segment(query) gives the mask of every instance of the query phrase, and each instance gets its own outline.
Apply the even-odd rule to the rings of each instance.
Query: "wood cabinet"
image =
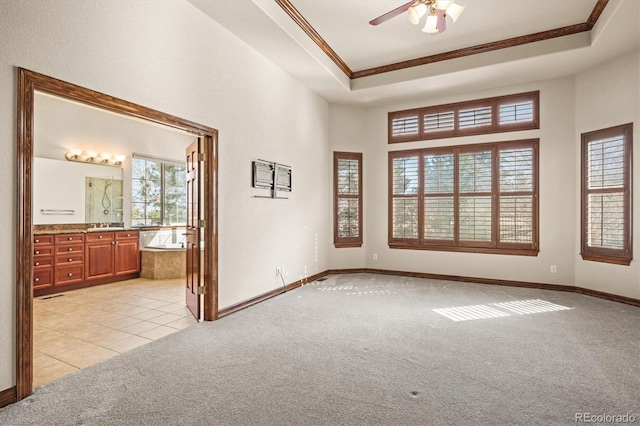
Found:
[[[43,235],[34,237],[33,276],[33,289],[39,289],[53,287],[54,279],[54,236],[50,235]]]
[[[106,231],[104,232],[70,233],[51,235],[36,235],[34,239],[34,276],[33,280],[34,296],[39,296],[94,285],[135,278],[139,276],[140,268],[139,231]]]
[[[115,275],[124,275],[134,273],[140,271],[139,235],[139,231],[124,231],[120,232],[115,232],[115,251],[114,258],[115,266],[114,271]]]

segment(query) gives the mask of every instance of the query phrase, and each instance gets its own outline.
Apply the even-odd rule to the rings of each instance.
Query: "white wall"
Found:
[[[331,235],[330,218],[323,214],[329,196],[326,175],[330,165],[330,151],[328,147],[328,104],[229,33],[185,1],[134,1],[120,2],[59,0],[55,2],[25,1],[0,3],[0,139],[3,155],[0,159],[0,186],[4,200],[16,199],[16,67],[22,67],[219,129],[220,144],[219,155],[219,295],[221,308],[261,294],[278,286],[274,268],[285,264],[285,279],[289,282],[328,268],[327,251]],[[0,203],[0,235],[5,236],[0,247],[0,391],[15,385],[15,202]],[[250,188],[251,161],[258,157],[293,166],[293,190],[288,201],[251,198],[260,192]]]
[[[33,165],[33,224],[59,224],[66,223],[71,224],[86,223],[85,208],[86,177],[96,177],[122,179],[122,169],[118,167],[109,167],[101,165],[35,157]],[[42,210],[72,210],[73,214],[54,214],[54,212],[42,213]]]
[[[566,195],[575,193],[574,98],[572,77],[557,79],[470,93],[460,96],[390,104],[367,110],[363,126],[365,130],[364,141],[358,144],[364,151],[366,266],[371,268],[510,280],[572,285],[574,281],[574,237],[575,199]],[[540,252],[537,257],[411,250],[389,249],[387,233],[388,225],[388,152],[407,149],[523,139],[540,138]],[[540,90],[541,129],[492,135],[454,138],[434,141],[414,142],[389,145],[387,141],[387,112],[392,111],[530,91]],[[550,265],[557,265],[557,274],[550,273]],[[345,112],[340,110],[339,120],[344,120]],[[350,114],[354,120],[358,118],[358,114]],[[379,257],[373,261],[374,252]]]
[[[632,202],[633,206],[633,249],[634,259],[629,266],[615,265],[583,260],[579,255],[580,249],[580,212],[578,208],[575,215],[575,251],[576,285],[582,287],[640,299],[640,264],[637,259],[640,255],[640,176],[640,150],[639,146],[640,106],[640,52],[636,50],[576,76],[576,91],[575,130],[574,143],[576,147],[575,162],[580,165],[580,146],[582,133],[628,123],[633,123],[633,155],[632,164],[633,182],[632,186],[633,190]],[[576,181],[580,182],[579,165],[574,172]],[[576,203],[580,200],[580,184],[576,189]]]

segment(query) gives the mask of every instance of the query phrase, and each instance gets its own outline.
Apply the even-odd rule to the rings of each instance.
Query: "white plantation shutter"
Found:
[[[523,102],[503,104],[499,105],[499,125],[531,121],[534,119],[534,104],[533,100],[523,101]]]
[[[464,129],[483,126],[492,126],[492,109],[491,105],[490,105],[467,109],[460,109],[458,113],[458,128],[462,130]]]
[[[454,154],[452,153],[434,154],[429,154],[424,156],[424,193],[425,198],[424,207],[424,239],[454,240],[454,189],[455,185],[454,170]]]
[[[392,234],[393,238],[402,239],[418,239],[418,194],[419,182],[418,155],[412,155],[406,157],[392,158],[391,168],[392,178]]]
[[[334,191],[335,195],[334,208],[334,244],[337,246],[357,246],[362,244],[362,186],[362,154],[358,153],[346,153],[334,152]]]
[[[417,136],[419,133],[419,118],[418,113],[414,115],[405,117],[395,118],[391,120],[391,125],[392,129],[391,134],[392,137],[396,137]]]
[[[582,254],[584,259],[605,261],[609,258],[616,263],[628,264],[631,260],[630,209],[630,183],[631,179],[630,156],[632,125],[629,124],[582,135],[583,144],[582,163],[583,173],[582,188],[583,192],[582,219],[583,224],[582,235]],[[592,255],[597,258],[588,257]]]
[[[455,128],[454,111],[446,111],[442,112],[438,112],[423,115],[423,130],[425,133],[443,131],[451,131]]]
[[[500,192],[499,233],[500,243],[520,243],[531,244],[533,240],[534,224],[534,147],[513,148],[501,149],[499,153]]]
[[[459,205],[459,240],[476,241],[492,241],[492,150],[476,152],[464,153],[459,154],[459,190],[460,194]]]

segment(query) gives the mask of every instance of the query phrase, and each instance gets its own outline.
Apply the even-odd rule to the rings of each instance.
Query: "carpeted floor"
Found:
[[[640,309],[579,294],[365,274],[333,276],[284,294],[213,323],[204,323],[176,333],[36,389],[33,395],[0,411],[1,425],[483,425],[576,424],[576,417],[607,420],[630,414],[640,424]],[[432,309],[475,306],[451,311],[449,317]],[[542,300],[523,304],[499,304],[527,300]]]

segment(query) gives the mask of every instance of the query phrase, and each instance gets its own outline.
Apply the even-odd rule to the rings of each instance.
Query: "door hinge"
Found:
[[[199,286],[197,289],[197,294],[200,295],[204,295],[205,293],[205,287],[203,286]]]
[[[206,221],[203,219],[198,221],[198,227],[200,228],[204,228],[206,224]]]
[[[204,162],[206,157],[204,152],[202,152],[198,154],[199,161],[203,162],[203,160]]]

